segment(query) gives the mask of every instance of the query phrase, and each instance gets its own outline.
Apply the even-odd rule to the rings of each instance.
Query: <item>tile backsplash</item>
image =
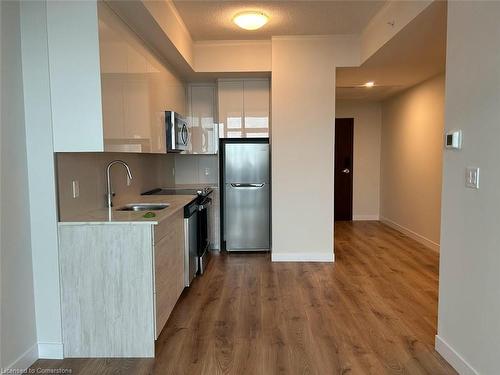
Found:
[[[175,185],[218,185],[218,155],[186,155],[180,154],[175,156]]]
[[[57,168],[59,215],[60,220],[94,209],[105,208],[106,181],[105,170],[108,163],[113,160],[119,159],[128,163],[133,176],[130,186],[127,186],[127,182],[125,169],[119,165],[113,166],[111,171],[112,181],[112,188],[116,195],[116,199],[120,201],[140,194],[145,191],[158,187],[166,187],[175,185],[173,170],[174,166],[174,155],[148,154],[102,153],[59,153],[56,158]],[[78,181],[79,187],[79,194],[78,198],[73,198],[73,181]]]

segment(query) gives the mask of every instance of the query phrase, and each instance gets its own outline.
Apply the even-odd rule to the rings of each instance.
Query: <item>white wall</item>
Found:
[[[5,200],[2,194],[2,189],[1,178],[3,171],[2,155],[1,150],[3,127],[3,114],[2,110],[3,106],[3,85],[0,89],[0,209],[2,206],[2,202]],[[0,213],[0,329],[1,331],[2,314],[2,310],[1,305],[2,301],[2,257],[1,245],[2,243],[2,216]],[[2,20],[3,8],[0,3],[0,87],[3,81],[3,71],[2,67],[4,65],[2,56],[4,52],[3,50],[4,42],[1,37],[2,33]],[[0,368],[3,364],[2,357],[3,353],[2,346],[3,339],[0,330]]]
[[[29,179],[29,194],[26,198],[30,202],[31,214],[31,236],[34,279],[35,305],[39,354],[42,358],[62,357],[62,350],[58,257],[56,189],[53,145],[47,42],[45,1],[33,2],[21,2],[22,61],[23,65],[24,101],[28,169]]]
[[[360,52],[361,58],[361,63],[363,63],[387,42],[398,33],[419,14],[434,1],[428,0],[421,0],[419,1],[387,1],[382,8],[370,21],[361,34],[361,48]]]
[[[335,103],[335,58],[333,37],[283,37],[272,39],[272,136],[271,140],[272,160],[272,260],[302,260],[333,261],[333,166]]]
[[[444,76],[440,75],[417,85],[383,102],[382,109],[381,174],[381,188],[380,211],[381,220],[412,237],[426,246],[439,251],[440,220],[444,114]]]
[[[154,19],[164,32],[165,34],[189,65],[193,67],[193,42],[189,32],[183,22],[174,5],[171,1],[145,1],[143,3]]]
[[[377,102],[370,102],[350,100],[336,100],[336,118],[354,118],[354,139],[353,162],[353,220],[379,220],[380,187],[380,169],[381,135],[381,105]]]
[[[194,70],[198,72],[267,72],[271,71],[271,41],[267,40],[252,40],[250,41],[207,41],[197,42],[193,44],[194,54]]]
[[[500,2],[461,2],[449,1],[448,6],[445,124],[446,130],[463,129],[464,143],[461,151],[444,151],[442,210],[439,305],[437,350],[463,374],[473,374],[473,369],[480,374],[498,374],[500,367],[500,253],[499,249],[500,239],[499,223],[500,207],[500,148],[498,142],[500,135],[500,28],[498,20],[500,13]],[[467,166],[481,167],[480,190],[465,189],[465,170]]]
[[[0,368],[12,367],[23,368],[30,365],[37,355],[32,263],[31,253],[29,203],[28,198],[28,174],[25,135],[21,58],[21,38],[19,8],[19,2],[15,1],[0,2],[1,14],[1,101],[2,105],[1,120],[1,217],[1,266],[0,337],[1,359]]]

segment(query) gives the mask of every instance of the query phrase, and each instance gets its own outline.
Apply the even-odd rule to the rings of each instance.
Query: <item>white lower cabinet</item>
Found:
[[[182,210],[155,229],[154,260],[154,266],[155,274],[154,278],[155,292],[155,339],[159,336],[184,288],[184,237],[183,212]]]
[[[59,223],[59,253],[64,357],[154,357],[155,341],[168,319],[184,287],[184,240],[183,209],[156,225],[143,222],[133,223]]]

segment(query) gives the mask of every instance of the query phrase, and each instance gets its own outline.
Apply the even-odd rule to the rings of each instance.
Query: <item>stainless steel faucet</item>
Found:
[[[132,175],[129,167],[127,163],[121,160],[114,160],[108,164],[106,169],[107,189],[107,207],[110,208],[112,207],[112,198],[113,194],[111,186],[110,170],[112,166],[116,164],[120,164],[124,166],[126,170],[128,178],[132,181]]]

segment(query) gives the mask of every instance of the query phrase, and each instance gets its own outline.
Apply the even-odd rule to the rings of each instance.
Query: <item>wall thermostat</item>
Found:
[[[461,149],[462,145],[462,131],[460,130],[457,130],[446,133],[445,142],[445,144],[446,148],[451,149]]]

